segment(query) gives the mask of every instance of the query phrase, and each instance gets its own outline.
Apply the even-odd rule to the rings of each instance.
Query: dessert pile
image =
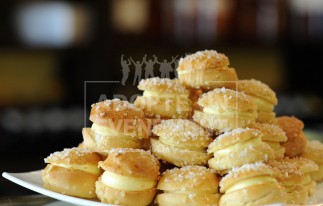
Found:
[[[308,141],[303,133],[304,123],[295,117],[283,116],[277,118],[274,109],[278,102],[275,92],[266,84],[257,80],[239,80],[235,69],[230,67],[228,57],[213,50],[204,50],[181,58],[177,69],[178,79],[157,78],[143,79],[137,87],[144,92],[142,96],[138,96],[134,103],[117,99],[107,100],[93,104],[90,113],[91,127],[82,129],[83,141],[78,146],[51,154],[45,159],[47,165],[42,174],[43,185],[47,189],[68,195],[84,198],[97,199],[105,203],[123,205],[147,205],[155,203],[162,206],[194,205],[198,206],[207,205],[260,205],[277,203],[298,204],[305,204],[308,198],[315,193],[316,183],[323,180],[323,144],[318,141]]]

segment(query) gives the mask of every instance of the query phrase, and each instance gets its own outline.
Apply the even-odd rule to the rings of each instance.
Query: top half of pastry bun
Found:
[[[304,151],[301,156],[312,160],[316,163],[321,165],[322,163],[323,165],[323,145],[320,141],[316,140],[310,140],[312,141],[308,141]]]
[[[201,191],[199,190],[208,191],[213,191],[217,192],[218,188],[218,179],[214,171],[205,167],[201,166],[187,166],[180,168],[176,168],[165,171],[162,175],[159,181],[157,188],[161,190],[170,191]]]
[[[159,136],[160,140],[165,141],[173,145],[182,145],[198,147],[207,147],[212,140],[208,132],[204,130],[201,126],[196,123],[186,119],[171,119],[169,120],[164,120],[159,124],[153,127],[152,131],[155,135]]]
[[[248,126],[251,128],[256,129],[262,132],[263,136],[262,135],[262,140],[266,141],[279,142],[285,142],[287,141],[287,137],[285,133],[281,128],[276,125],[267,123],[255,123]]]
[[[179,64],[177,69],[178,71],[191,70],[200,70],[215,69],[222,70],[230,64],[229,60],[227,56],[214,50],[205,50],[203,51],[199,51],[193,54],[188,55],[183,58],[179,59]]]
[[[257,104],[257,105],[268,104],[276,105],[278,101],[275,92],[266,84],[262,82],[257,80],[252,79],[250,80],[239,80],[237,83],[236,87],[237,91],[239,91],[243,92],[251,97]],[[264,102],[259,102],[261,101],[266,101]]]
[[[106,171],[108,171],[120,175],[135,178],[157,179],[159,175],[159,170],[160,166],[159,162],[150,152],[139,149],[123,148],[116,149],[112,149],[109,154],[106,160],[99,163],[99,166]]]
[[[120,133],[128,135],[137,137],[144,138],[148,136],[147,132],[143,132],[147,126],[147,121],[145,115],[143,111],[127,101],[123,101],[119,99],[113,99],[111,100],[107,100],[103,101],[93,104],[91,110],[90,115],[90,119],[93,123],[92,128],[107,129],[101,127],[108,127],[111,133]]]
[[[235,91],[230,89],[222,88],[217,88],[213,90],[203,94],[202,97],[198,100],[198,104],[202,107],[204,112],[205,108],[212,110],[213,110],[220,113],[228,111],[249,112],[250,114],[255,113],[256,109],[257,109],[257,105],[253,103],[249,96],[248,96],[242,92]]]
[[[261,141],[262,134],[259,130],[247,128],[238,128],[228,132],[226,132],[218,136],[208,147],[208,153],[211,153],[220,150],[238,143],[242,143],[253,139],[260,141]]]
[[[304,174],[308,174],[314,171],[318,170],[318,165],[311,160],[306,158],[298,157],[291,158],[287,157],[285,157],[285,158],[277,160],[272,160],[268,162],[268,166],[269,164],[273,169],[273,170],[278,179],[283,179],[287,178],[291,176],[303,176]]]
[[[44,159],[45,163],[51,164],[67,168],[77,169],[85,171],[92,173],[96,173],[99,174],[100,172],[99,168],[96,166],[98,166],[98,162],[101,161],[101,157],[96,153],[90,150],[82,148],[72,148],[70,149],[65,149],[62,151],[55,152],[51,154],[46,158]]]
[[[55,152],[51,154],[46,158],[44,159],[46,164],[47,163],[64,164],[74,164],[83,165],[92,164],[97,165],[100,160],[101,162],[101,160],[100,156],[96,153],[90,150],[82,148],[75,148],[67,149],[67,148],[62,151]]]
[[[222,178],[220,182],[220,186],[221,192],[225,192],[228,189],[233,185],[241,181],[250,179],[251,178],[256,178],[254,177],[262,178],[262,181],[259,179],[261,182],[265,182],[268,178],[265,177],[273,178],[271,176],[273,175],[273,171],[270,167],[263,163],[257,162],[259,163],[248,164],[242,165],[244,166],[234,168],[231,170],[229,172],[226,176]],[[273,181],[275,181],[274,178]],[[254,183],[256,183],[255,180]]]
[[[91,106],[90,119],[92,122],[100,125],[104,125],[108,123],[109,120],[114,119],[118,120],[121,119],[142,120],[146,119],[143,111],[127,101],[125,101],[118,99],[113,99],[111,100],[107,100],[96,103]]]
[[[138,89],[144,91],[143,96],[154,96],[162,98],[163,97],[170,97],[172,94],[175,95],[188,98],[189,96],[189,91],[185,86],[181,85],[178,79],[170,79],[166,78],[152,77],[154,78],[144,79],[139,82]]]
[[[230,87],[234,85],[234,82],[238,80],[238,77],[235,69],[228,67],[229,63],[228,57],[214,50],[205,50],[203,51],[199,51],[193,54],[188,55],[180,59],[179,64],[177,68],[178,76],[181,83],[189,88],[204,89],[208,90],[223,86]]]

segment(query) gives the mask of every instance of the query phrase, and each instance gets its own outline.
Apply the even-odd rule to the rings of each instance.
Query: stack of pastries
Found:
[[[239,80],[235,69],[229,67],[229,57],[213,50],[205,50],[188,55],[180,59],[177,70],[179,79],[170,79],[157,77],[141,80],[138,87],[144,93],[132,103],[117,99],[107,100],[93,104],[89,118],[93,123],[91,128],[83,128],[83,142],[77,147],[53,153],[44,160],[47,164],[42,176],[44,187],[63,194],[100,201],[108,204],[129,205],[189,205],[193,206],[214,205],[261,205],[277,203],[305,204],[308,198],[315,193],[315,183],[323,180],[323,144],[317,141],[308,142],[303,130],[304,126],[303,122],[295,117],[276,117],[274,107],[278,102],[275,92],[266,84],[257,80]]]

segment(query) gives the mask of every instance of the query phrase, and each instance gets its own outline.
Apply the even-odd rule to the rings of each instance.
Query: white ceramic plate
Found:
[[[19,185],[31,190],[47,196],[55,199],[74,204],[74,205],[87,206],[113,206],[110,204],[105,204],[98,201],[79,198],[65,195],[48,190],[43,187],[42,182],[41,174],[41,170],[37,171],[22,173],[9,173],[5,172],[1,175],[5,178]]]
[[[42,185],[41,170],[38,171],[29,172],[23,173],[9,173],[5,172],[1,175],[5,178],[19,185],[31,190],[47,196],[52,198],[73,204],[77,205],[86,206],[114,206],[110,204],[105,204],[98,201],[79,198],[65,195],[58,193],[45,189]],[[321,183],[317,185],[316,195],[311,197],[308,202],[310,204],[313,206],[313,204],[323,205],[323,183]],[[276,206],[279,205],[283,205],[281,204],[275,204]],[[322,204],[317,204],[320,203]]]

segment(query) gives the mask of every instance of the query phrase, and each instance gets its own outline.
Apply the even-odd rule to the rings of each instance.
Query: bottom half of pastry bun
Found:
[[[156,203],[161,206],[177,206],[181,205],[192,206],[213,206],[218,205],[220,194],[213,194],[193,193],[163,193],[156,196]]]
[[[215,169],[218,173],[223,174],[227,173],[227,171],[232,169],[232,168],[241,166],[245,164],[260,162],[266,162],[272,157],[274,157],[274,151],[265,143],[260,141],[255,143],[249,140],[245,142],[231,146],[231,148],[228,147],[221,150],[214,151],[214,157],[209,160],[208,163],[210,168]]]
[[[195,69],[178,71],[178,74],[180,82],[184,85],[191,88],[198,88],[210,90],[215,88],[219,88],[223,87],[228,88],[235,88],[236,84],[236,82],[238,79],[235,69],[226,67],[224,67],[220,69]]]
[[[43,186],[48,189],[62,194],[84,198],[96,198],[95,187],[95,182],[97,181],[99,174],[95,174],[75,169],[70,169],[63,167],[53,165],[49,164],[42,172],[42,176]]]
[[[228,191],[221,197],[219,202],[221,206],[243,206],[264,205],[278,203],[285,203],[287,197],[286,192],[282,186],[276,182],[271,183],[257,184],[245,187],[228,192]]]
[[[202,126],[209,129],[216,130],[220,132],[229,131],[238,128],[245,128],[254,123],[255,123],[256,116],[252,115],[248,115],[246,116],[238,112],[234,112],[234,111],[227,114],[213,114],[195,110],[194,113],[193,117],[194,121],[198,123]]]
[[[210,155],[205,152],[207,151],[203,150],[194,150],[183,148],[175,147],[170,145],[164,144],[164,143],[157,139],[151,138],[152,153],[159,159],[175,165],[180,167],[190,165],[206,165],[208,160],[210,159]]]
[[[316,171],[315,171],[310,174],[313,180],[317,182],[321,182],[323,179],[323,165],[319,165],[319,169]]]
[[[100,200],[102,202],[110,204],[123,205],[130,206],[145,206],[150,204],[153,200],[155,196],[156,192],[156,188],[154,187],[150,189],[138,191],[132,191],[117,189],[107,185],[103,183],[101,178],[99,178],[95,185],[96,185],[96,192],[97,196]]]
[[[258,115],[256,121],[262,123],[275,123],[276,119],[276,113],[272,112],[258,111],[257,112]]]
[[[136,106],[142,109],[147,117],[152,117],[165,119],[174,118],[172,119],[179,118],[188,118],[191,114],[192,111],[191,106],[191,101],[187,98],[178,97],[178,98],[165,98],[152,97],[138,96],[134,103]]]
[[[110,150],[116,148],[131,148],[140,149],[141,147],[141,141],[137,138],[130,137],[121,135],[110,136],[106,136],[99,134],[95,132],[90,128],[83,128],[82,132],[83,138],[83,148],[87,148],[95,151],[101,154],[102,155],[107,155]]]
[[[309,193],[308,188],[305,187],[300,185],[296,185],[293,187],[288,187],[290,188],[286,189],[287,193],[287,199],[286,203],[291,204],[297,204],[295,205],[305,204],[308,199],[309,195]]]

